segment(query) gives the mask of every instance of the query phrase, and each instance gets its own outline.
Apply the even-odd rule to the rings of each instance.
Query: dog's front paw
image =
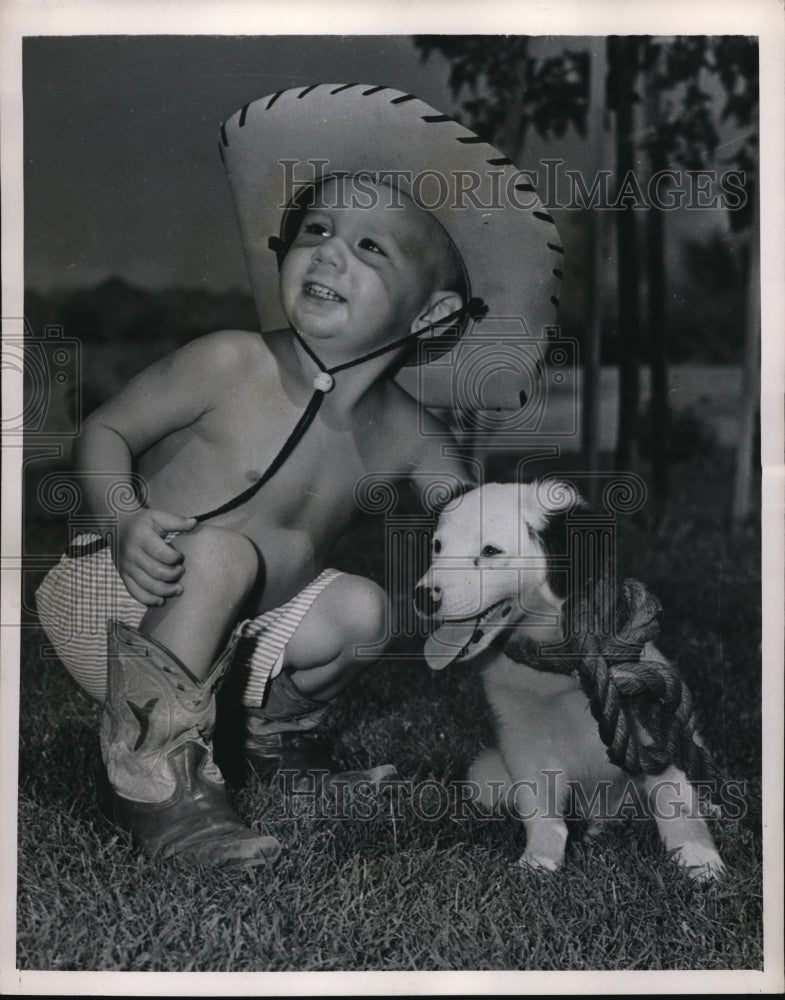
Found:
[[[556,858],[547,854],[526,851],[517,862],[516,867],[529,870],[533,870],[541,873],[546,872],[556,872],[561,866],[564,857]]]
[[[682,845],[673,855],[674,859],[679,866],[685,869],[689,877],[696,881],[708,882],[721,878],[725,871],[725,865],[715,849],[699,843]]]

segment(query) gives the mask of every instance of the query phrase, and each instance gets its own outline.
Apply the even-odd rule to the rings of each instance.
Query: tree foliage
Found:
[[[724,36],[714,40],[710,67],[719,80],[723,88],[725,101],[721,111],[721,121],[733,123],[740,131],[738,144],[724,161],[745,172],[750,196],[745,206],[739,211],[731,214],[731,227],[736,230],[750,226],[752,207],[757,200],[755,193],[758,177],[759,121],[759,52],[756,40],[742,36]]]
[[[413,41],[425,59],[437,51],[450,63],[449,84],[454,98],[463,98],[461,106],[467,117],[466,125],[484,138],[516,153],[530,127],[545,138],[562,136],[571,125],[581,134],[585,133],[588,98],[589,55],[586,51],[567,49],[557,55],[539,56],[532,53],[532,39],[526,36],[417,36]]]
[[[658,120],[641,134],[629,137],[652,160],[695,170],[714,160],[722,146],[721,165],[745,172],[748,186],[755,182],[758,139],[758,47],[755,39],[745,36],[690,36],[668,37],[641,36],[633,38],[635,54],[633,101],[640,104],[650,92],[657,92]],[[440,53],[450,64],[448,83],[465,116],[467,127],[516,156],[530,128],[543,138],[562,137],[571,125],[579,135],[585,135],[588,109],[590,55],[574,41],[555,55],[528,36],[416,36],[414,42],[425,60],[433,53]],[[619,85],[618,46],[610,46],[606,92],[608,112],[618,111]],[[731,227],[739,229],[750,225],[749,212],[742,209],[731,214]],[[735,125],[740,134],[725,147],[722,126]]]
[[[641,44],[640,69],[646,88],[658,97],[658,119],[640,143],[654,162],[672,161],[691,169],[701,168],[709,161],[744,172],[748,197],[746,205],[729,215],[732,229],[746,228],[750,223],[750,208],[757,170],[758,126],[758,48],[755,40],[744,36],[690,36],[663,39],[643,38]],[[731,125],[740,131],[730,138],[720,133]]]
[[[617,182],[620,194],[629,177],[641,183],[665,170],[731,169],[744,172],[745,203],[728,214],[732,230],[748,229],[753,218],[758,138],[758,52],[756,39],[740,36],[623,36],[608,39],[604,111],[614,113]],[[559,51],[550,42],[521,36],[425,36],[414,39],[424,58],[438,51],[449,62],[449,86],[471,129],[517,158],[530,128],[546,139],[563,136],[571,126],[584,136],[589,115],[590,53],[573,38]],[[644,343],[639,333],[642,274],[638,266],[640,220],[630,204],[615,214],[618,264],[616,326],[619,331],[620,407],[616,460],[620,468],[631,460],[639,427],[639,369]],[[652,205],[646,226],[647,351],[652,377],[654,429],[660,447],[653,461],[660,495],[667,490],[668,361],[672,351],[666,282],[664,213]]]

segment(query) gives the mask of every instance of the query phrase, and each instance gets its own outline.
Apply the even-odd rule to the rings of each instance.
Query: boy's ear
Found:
[[[410,325],[410,333],[416,333],[438,323],[462,308],[463,300],[459,293],[446,290],[438,290],[431,294],[423,307]]]

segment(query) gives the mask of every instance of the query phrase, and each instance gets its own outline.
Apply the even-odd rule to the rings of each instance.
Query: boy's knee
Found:
[[[233,592],[247,593],[257,581],[260,571],[260,560],[256,548],[248,538],[233,530],[205,525],[173,538],[172,545],[184,555],[184,584],[190,575],[191,579],[199,578],[217,589],[227,589]]]
[[[385,591],[370,579],[353,575],[345,575],[331,584],[334,591],[332,595],[340,612],[340,616],[348,641],[371,644],[380,642],[386,634],[389,618],[389,600]]]

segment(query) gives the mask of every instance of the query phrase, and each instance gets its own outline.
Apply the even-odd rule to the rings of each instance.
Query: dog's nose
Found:
[[[427,617],[433,616],[438,610],[441,604],[440,588],[437,587],[431,588],[423,586],[416,586],[414,593],[414,597],[415,607],[418,613]]]

